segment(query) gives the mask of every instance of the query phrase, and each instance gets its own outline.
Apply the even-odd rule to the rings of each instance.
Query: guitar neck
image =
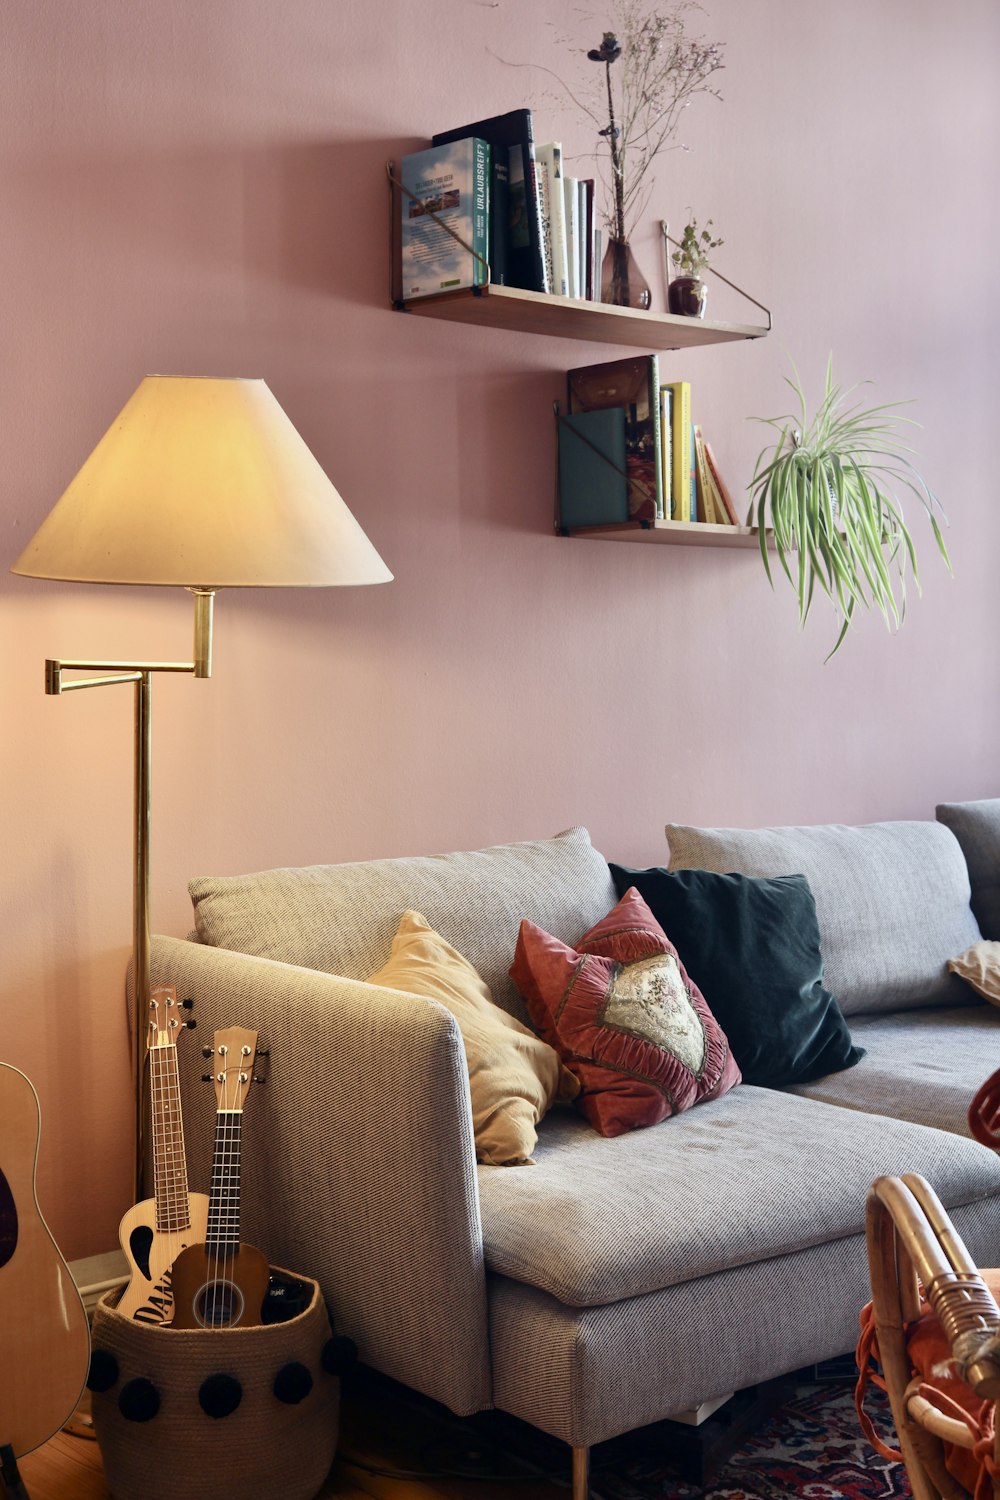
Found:
[[[224,1259],[235,1255],[240,1249],[240,1170],[242,1110],[218,1110],[217,1118],[205,1248],[209,1255]]]
[[[176,1047],[172,1043],[150,1047],[150,1070],[155,1214],[157,1232],[166,1234],[175,1233],[190,1228],[190,1208]]]

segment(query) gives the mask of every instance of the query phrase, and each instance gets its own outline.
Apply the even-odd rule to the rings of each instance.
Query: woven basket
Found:
[[[272,1495],[283,1500],[312,1500],[328,1475],[336,1451],[340,1380],[323,1370],[323,1353],[332,1332],[318,1284],[300,1276],[313,1289],[309,1307],[288,1322],[224,1330],[179,1330],[141,1325],[116,1313],[118,1290],[105,1294],[96,1305],[92,1329],[93,1356],[91,1382],[93,1419],[109,1487],[116,1500],[245,1500],[251,1495]]]

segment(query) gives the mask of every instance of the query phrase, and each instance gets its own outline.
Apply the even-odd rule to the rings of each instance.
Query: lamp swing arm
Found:
[[[191,588],[194,599],[194,660],[190,662],[156,662],[47,659],[45,663],[45,690],[47,695],[59,695],[69,691],[127,683],[137,683],[148,679],[149,673],[168,672],[186,674],[202,679],[210,678],[212,670],[213,619],[215,590],[206,588]],[[101,674],[78,679],[64,680],[63,673],[79,671]]]

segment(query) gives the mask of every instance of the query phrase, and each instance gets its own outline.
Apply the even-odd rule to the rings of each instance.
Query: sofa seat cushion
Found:
[[[1000,1012],[984,1002],[957,1008],[900,1012],[894,1015],[854,1017],[851,1032],[867,1054],[849,1073],[833,1075],[809,1084],[795,1085],[789,1092],[814,1100],[968,1135],[968,1110],[974,1095],[1000,1057]]]
[[[480,1193],[486,1263],[491,1271],[531,1285],[572,1307],[600,1306],[863,1232],[867,1192],[876,1176],[917,1170],[933,1184],[948,1208],[1000,1193],[1000,1160],[987,1148],[953,1134],[868,1115],[771,1090],[741,1085],[720,1098],[649,1129],[610,1139],[597,1136],[573,1114],[556,1109],[540,1126],[533,1171],[500,1173],[480,1168]]]
[[[671,870],[695,868],[765,877],[804,873],[815,899],[825,971],[824,982],[835,996],[844,1015],[901,1010],[926,1005],[967,1004],[967,995],[960,981],[946,970],[947,961],[979,940],[979,929],[971,910],[969,873],[958,840],[942,823],[899,820],[860,826],[828,825],[750,829],[667,826]]]
[[[508,974],[521,920],[527,917],[570,943],[614,906],[616,894],[606,861],[592,848],[586,829],[575,828],[550,839],[497,846],[477,851],[272,870],[250,875],[201,877],[189,882],[198,939],[216,947],[362,980],[386,964],[402,912],[413,908],[473,965],[491,992],[494,1002],[524,1021],[527,1012]]]

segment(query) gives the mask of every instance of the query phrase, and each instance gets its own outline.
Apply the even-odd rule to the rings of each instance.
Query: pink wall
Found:
[[[665,371],[693,382],[697,409],[734,484],[744,483],[763,434],[745,418],[782,410],[787,352],[815,391],[831,347],[844,380],[873,378],[883,399],[915,397],[924,469],[948,506],[955,580],[937,563],[917,515],[926,587],[897,639],[872,620],[828,667],[826,620],[799,636],[791,595],[771,596],[754,553],[607,545],[552,537],[553,402],[566,368],[616,351],[408,319],[387,309],[383,160],[475,114],[533,104],[539,137],[586,149],[582,120],[553,100],[544,74],[507,65],[530,59],[579,77],[560,37],[577,11],[567,0],[465,0],[273,1],[7,0],[0,51],[0,316],[6,357],[0,407],[4,460],[0,776],[4,809],[2,1056],[34,1077],[45,1110],[39,1198],[67,1255],[110,1249],[127,1194],[130,1087],[121,983],[130,935],[130,694],[42,695],[44,655],[182,657],[190,646],[186,595],[33,583],[5,571],[144,372],[264,375],[397,576],[389,587],[311,593],[233,593],[218,603],[216,678],[156,681],[153,927],[181,935],[190,923],[185,881],[194,874],[482,845],[586,824],[602,851],[630,862],[664,860],[663,822],[788,822],[933,816],[934,801],[997,794],[999,603],[992,575],[1000,537],[996,487],[999,11],[993,0],[844,0],[834,8],[795,0],[710,0],[705,28],[728,44],[723,103],[697,101],[684,122],[689,152],[664,156],[638,249],[662,299],[654,220],[711,215],[726,241],[717,265],[775,310],[768,341],[667,357]],[[712,294],[716,316],[754,320],[720,285]]]

